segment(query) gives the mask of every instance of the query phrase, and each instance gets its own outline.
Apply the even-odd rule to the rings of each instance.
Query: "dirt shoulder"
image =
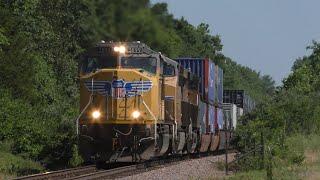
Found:
[[[218,156],[214,156],[206,157],[198,159],[194,159],[180,162],[176,164],[167,166],[157,169],[138,174],[122,178],[122,180],[133,179],[141,180],[142,179],[146,179],[150,180],[151,179],[221,179],[225,177],[225,173],[223,169],[218,166],[225,162],[225,155],[220,155]],[[234,159],[234,153],[228,155],[228,160],[231,161]]]

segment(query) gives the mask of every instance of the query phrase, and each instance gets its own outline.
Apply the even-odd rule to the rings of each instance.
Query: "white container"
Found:
[[[243,109],[244,108],[237,107],[237,116],[238,120],[242,115],[243,117],[243,112],[244,114]]]
[[[237,106],[235,104],[227,103],[223,103],[224,119],[226,123],[227,121],[227,128],[232,130],[235,129],[236,129],[238,116],[237,115]],[[243,111],[242,112],[243,114]]]

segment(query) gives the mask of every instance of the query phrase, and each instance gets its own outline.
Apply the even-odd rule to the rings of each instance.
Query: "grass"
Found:
[[[300,135],[297,135],[287,138],[286,145],[289,147],[290,151],[281,155],[286,158],[280,157],[274,157],[272,161],[273,162],[272,175],[273,179],[295,180],[296,179],[320,179],[320,135],[312,135],[306,136]],[[250,171],[237,173],[232,176],[226,178],[226,179],[239,180],[246,179],[250,180],[263,179],[267,179],[267,175],[266,170],[252,170]]]
[[[238,173],[235,175],[228,178],[228,179],[233,180],[255,180],[264,179],[265,176],[266,178],[266,172],[264,171],[247,171],[249,172]]]
[[[43,171],[43,168],[40,164],[28,159],[25,159],[19,156],[6,152],[0,152],[0,179],[6,179],[14,176],[27,175],[25,174],[37,173]]]
[[[24,157],[17,155],[15,155],[11,153],[12,143],[7,141],[2,142],[1,140],[0,142],[0,179],[12,179],[12,177],[30,174],[33,173],[37,173],[43,171],[44,169],[40,164]]]
[[[16,155],[11,153],[12,146],[12,142],[5,141],[1,142],[0,140],[0,180],[5,179],[12,179],[17,176],[21,176],[26,175],[33,174],[45,171],[45,168],[40,163],[33,160],[29,159],[27,155],[20,154]],[[78,148],[75,144],[72,149],[72,156],[68,163],[68,167],[76,167],[83,163],[83,159],[81,157],[78,152]]]

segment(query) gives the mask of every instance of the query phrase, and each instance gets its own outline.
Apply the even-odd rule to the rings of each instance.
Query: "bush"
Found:
[[[5,141],[1,142],[0,140],[0,172],[5,174],[18,175],[18,176],[22,175],[26,175],[32,173],[38,173],[44,170],[44,168],[38,163],[31,160],[32,159],[25,158],[21,155],[15,155],[11,153],[14,143],[10,141]]]
[[[72,150],[72,155],[71,159],[70,159],[68,164],[70,165],[68,166],[75,167],[80,166],[84,161],[80,154],[79,155],[78,147],[77,145],[73,145]]]
[[[0,172],[4,173],[5,174],[13,174],[18,176],[25,175],[33,173],[38,173],[44,170],[44,169],[40,164],[33,161],[29,159],[25,159],[19,156],[6,152],[0,152]]]

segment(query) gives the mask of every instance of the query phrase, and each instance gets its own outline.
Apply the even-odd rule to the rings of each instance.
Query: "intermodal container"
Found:
[[[237,107],[237,116],[238,120],[242,115],[243,117],[243,109],[239,107]]]
[[[175,59],[180,65],[186,69],[188,69],[194,74],[198,76],[200,80],[199,83],[199,93],[202,100],[211,104],[213,104],[216,102],[215,98],[216,90],[215,86],[216,82],[215,71],[215,64],[210,60],[206,58],[179,58]]]
[[[217,124],[219,129],[223,129],[224,127],[223,128],[224,122],[224,118],[223,109],[221,108],[216,108],[217,116]]]
[[[215,92],[217,92],[215,98],[215,102],[219,105],[217,106],[222,107],[223,99],[223,69],[216,65],[215,70],[215,78],[216,76],[215,83]]]
[[[205,134],[206,132],[206,125],[207,111],[207,107],[206,103],[202,102],[203,101],[199,101],[199,106],[198,117],[198,121],[200,121],[200,130],[201,134]]]
[[[207,84],[208,89],[207,96],[208,96],[207,100],[208,100],[210,104],[215,104],[215,102],[217,102],[215,97],[217,93],[216,94],[217,90],[216,86],[217,82],[217,74],[215,72],[215,64],[213,62],[209,61],[208,65],[209,67],[208,71],[209,70],[207,74],[208,74],[208,86]]]
[[[215,112],[215,107],[209,104],[207,104],[208,106],[207,105],[208,109],[208,113],[209,125],[209,130],[210,128],[209,132],[211,133],[214,133],[215,131],[215,125],[216,119],[215,121],[216,117]]]
[[[225,122],[227,123],[226,126],[226,127],[228,130],[232,130],[236,129],[237,123],[237,111],[238,107],[234,104],[230,103],[223,103],[223,109]]]
[[[226,148],[226,143],[228,140],[228,144],[230,143],[231,135],[232,134],[228,131],[222,130],[220,130],[220,139],[219,150],[225,150]]]
[[[237,105],[237,107],[243,108],[244,115],[245,114],[251,112],[255,107],[255,103],[251,98],[251,97],[246,94],[244,90],[224,90],[223,93],[223,103],[232,103]]]

